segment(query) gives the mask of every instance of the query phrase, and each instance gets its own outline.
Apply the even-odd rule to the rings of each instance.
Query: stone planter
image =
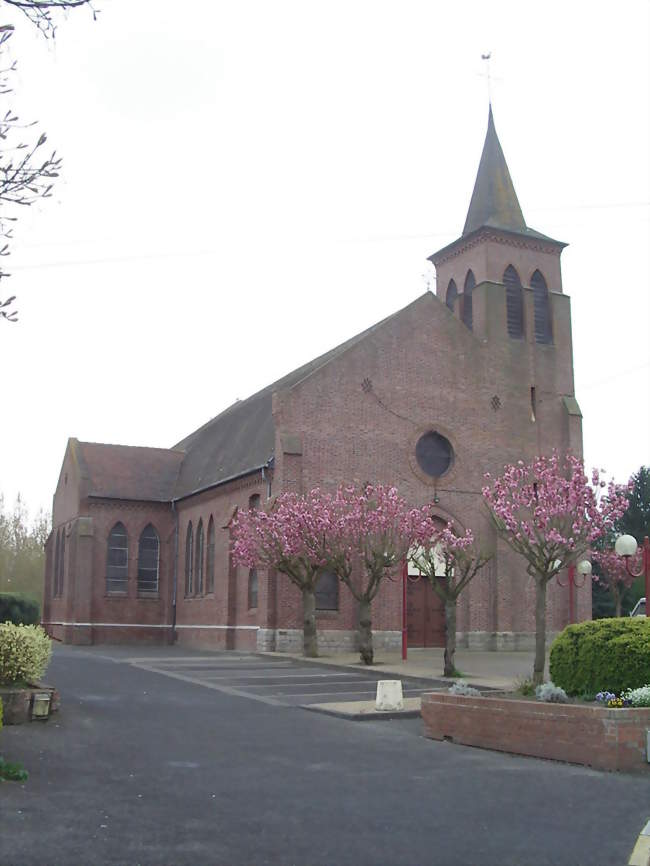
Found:
[[[647,758],[647,740],[650,727],[650,708],[607,709],[599,706],[576,704],[555,704],[498,697],[470,697],[439,693],[429,693],[422,696],[421,710],[426,736],[440,740],[447,739],[455,743],[537,757],[564,761],[609,770],[650,770]]]
[[[33,717],[34,695],[41,695],[48,692],[50,698],[49,705],[49,715],[59,710],[60,700],[59,695],[54,687],[43,684],[31,684],[27,686],[0,686],[0,698],[2,702],[3,725],[15,725],[31,721]]]

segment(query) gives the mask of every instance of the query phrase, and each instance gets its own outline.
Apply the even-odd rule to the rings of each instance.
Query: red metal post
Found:
[[[650,606],[650,539],[647,535],[643,540],[643,571],[645,575],[645,615],[650,616],[648,609]]]
[[[408,569],[408,564],[406,559],[403,564],[402,575],[402,660],[407,661],[407,593]]]
[[[575,576],[576,568],[575,564],[571,564],[568,569],[569,606],[569,620],[572,625],[575,621],[574,599],[575,583]]]

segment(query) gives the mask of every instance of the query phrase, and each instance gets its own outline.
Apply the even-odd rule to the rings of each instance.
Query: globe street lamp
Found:
[[[635,538],[630,535],[621,535],[616,539],[615,546],[615,552],[625,560],[625,567],[628,574],[633,577],[637,578],[643,575],[645,583],[646,613],[648,617],[648,603],[650,599],[650,539],[646,535],[643,544],[642,564],[641,568],[638,572],[634,572],[630,566],[630,558],[636,554],[638,545]]]

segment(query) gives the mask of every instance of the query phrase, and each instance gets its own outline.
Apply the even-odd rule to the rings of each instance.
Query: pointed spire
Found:
[[[523,215],[495,128],[491,105],[490,103],[487,131],[474,188],[463,232],[463,237],[483,226],[490,226],[516,232],[526,233],[527,229]]]

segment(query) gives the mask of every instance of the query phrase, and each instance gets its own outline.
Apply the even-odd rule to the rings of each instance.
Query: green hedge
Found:
[[[605,689],[617,693],[627,688],[636,688],[650,683],[650,618],[642,617],[595,620],[568,626],[553,642],[550,653],[550,672],[551,680],[571,695],[595,694]]]
[[[40,621],[40,609],[38,603],[32,599],[19,593],[0,592],[0,624],[9,621],[16,625],[27,625],[38,624]]]

